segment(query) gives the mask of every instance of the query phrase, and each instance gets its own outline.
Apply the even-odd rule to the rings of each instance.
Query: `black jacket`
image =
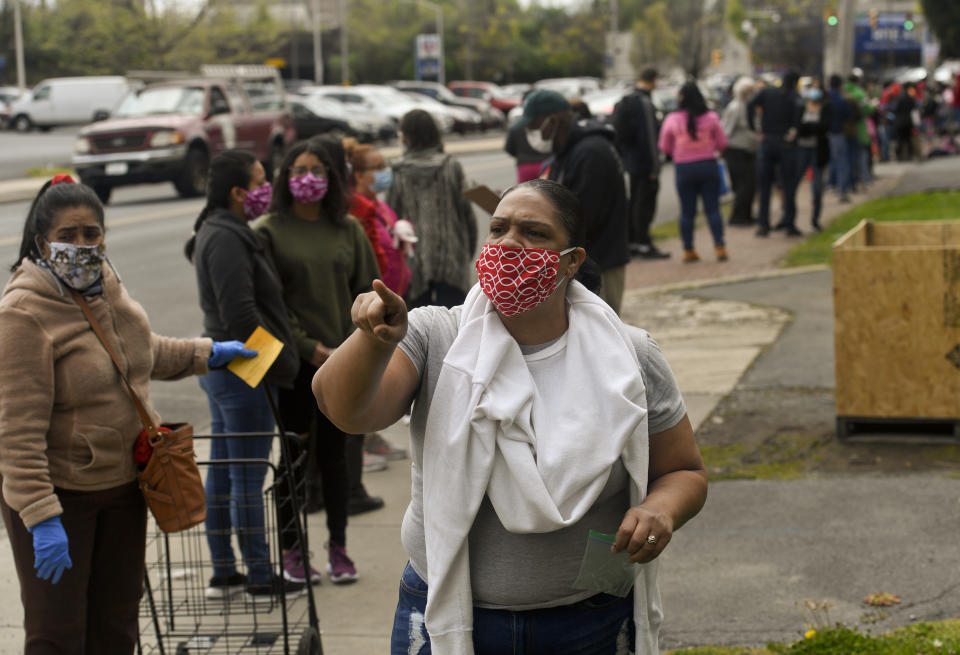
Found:
[[[291,388],[299,367],[299,359],[290,325],[279,278],[267,257],[260,239],[243,219],[224,209],[216,209],[204,220],[197,233],[194,256],[200,303],[204,316],[204,335],[217,340],[246,340],[258,326],[262,326],[275,337],[283,342],[284,348],[265,377],[266,382]]]
[[[755,129],[755,115],[757,107],[762,108],[762,132],[765,137],[783,138],[791,128],[798,128],[804,109],[802,100],[796,91],[767,87],[757,94],[747,103],[748,119],[751,129]]]
[[[660,163],[657,142],[659,129],[652,100],[649,91],[636,89],[616,103],[612,115],[612,122],[616,135],[616,142],[622,157],[624,167],[632,175],[649,175],[659,173]]]
[[[559,182],[572,191],[580,201],[586,219],[586,251],[602,271],[625,265],[630,261],[628,246],[628,211],[623,168],[614,144],[614,132],[608,127],[594,121],[574,125],[562,149],[548,166],[548,178]]]

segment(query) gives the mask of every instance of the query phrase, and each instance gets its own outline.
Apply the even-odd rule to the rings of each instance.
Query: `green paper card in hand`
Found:
[[[572,586],[577,589],[587,590],[614,595],[620,597],[626,597],[632,588],[638,572],[638,565],[629,561],[630,554],[625,550],[613,554],[610,549],[616,541],[614,536],[590,530],[585,551],[578,576]]]

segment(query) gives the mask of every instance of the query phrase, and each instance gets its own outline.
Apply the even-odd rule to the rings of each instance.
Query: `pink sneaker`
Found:
[[[297,583],[306,584],[306,574],[300,549],[294,549],[289,551],[284,551],[282,556],[283,568],[283,576],[286,580]],[[320,572],[310,566],[310,579],[312,584],[319,584],[323,581]]]
[[[329,559],[327,570],[333,583],[336,584],[347,584],[355,582],[359,577],[353,562],[347,555],[345,547],[331,541],[328,545]]]

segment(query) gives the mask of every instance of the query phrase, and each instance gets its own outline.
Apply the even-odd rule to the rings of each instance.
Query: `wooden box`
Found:
[[[837,428],[841,439],[857,432],[905,432],[960,437],[960,221],[900,222],[874,222],[866,219],[833,245]]]

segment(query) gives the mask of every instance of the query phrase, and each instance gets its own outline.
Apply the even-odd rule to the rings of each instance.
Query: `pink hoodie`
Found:
[[[716,158],[716,154],[726,148],[728,141],[719,118],[715,112],[709,111],[697,118],[697,140],[692,139],[687,128],[687,111],[681,110],[670,113],[662,124],[658,145],[660,150],[671,156],[676,164],[687,163]]]

